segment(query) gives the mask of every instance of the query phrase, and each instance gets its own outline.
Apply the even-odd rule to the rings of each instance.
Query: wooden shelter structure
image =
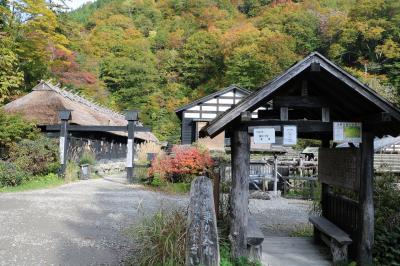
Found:
[[[322,147],[319,154],[319,161],[332,157],[338,165],[329,164],[329,160],[325,160],[325,175],[319,174],[319,178],[322,183],[322,215],[352,237],[354,253],[348,254],[357,259],[359,265],[372,265],[372,251],[374,239],[373,174],[373,136],[391,135],[396,136],[400,133],[400,110],[383,98],[370,88],[318,53],[314,52],[265,85],[219,116],[201,130],[199,135],[214,137],[224,130],[230,132],[231,140],[232,187],[230,196],[231,216],[230,238],[232,242],[232,253],[234,257],[246,256],[248,216],[248,185],[250,154],[250,136],[258,126],[273,128],[277,136],[283,135],[283,126],[289,125],[297,127],[297,137],[322,140]],[[331,145],[334,135],[334,121],[341,122],[359,122],[362,126],[361,141],[359,149],[354,146],[348,149],[334,149],[335,144]],[[338,196],[332,189],[336,186],[354,191],[358,198],[350,201],[342,196]],[[251,113],[261,107],[267,108],[258,113],[258,118],[253,118]],[[353,217],[346,217],[350,212]],[[354,211],[350,211],[350,204]]]
[[[99,127],[91,130],[79,131],[70,131],[70,136],[69,155],[82,152],[82,147],[90,146],[97,159],[111,159],[124,158],[126,155],[126,145],[128,137],[127,132],[117,130],[115,131],[102,129],[101,126],[107,126],[108,129],[113,129],[109,126],[123,127],[127,127],[128,123],[124,115],[88,100],[83,97],[61,88],[43,80],[34,87],[30,93],[11,102],[4,106],[4,110],[9,113],[17,113],[22,115],[25,119],[35,122],[39,129],[50,136],[57,137],[59,129],[55,125],[59,123],[59,110],[72,110],[71,119],[69,122],[71,126],[90,126]],[[135,143],[147,142],[158,142],[158,139],[150,132],[144,132],[136,131],[134,138]],[[142,126],[141,121],[135,121],[135,126]]]

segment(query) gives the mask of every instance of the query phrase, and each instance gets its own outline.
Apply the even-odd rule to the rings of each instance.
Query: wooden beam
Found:
[[[329,107],[322,107],[322,121],[325,122],[330,122],[330,111]]]
[[[360,118],[358,119],[364,123],[373,124],[386,122],[390,122],[392,121],[392,117],[389,113],[385,112],[382,112],[378,113],[366,116]]]
[[[288,107],[281,107],[280,110],[280,118],[282,121],[286,121],[290,118],[288,116],[289,110],[288,112]]]
[[[231,139],[231,150],[232,184],[230,198],[230,213],[231,221],[230,228],[231,254],[233,258],[239,258],[243,256],[247,256],[247,236],[248,214],[249,184],[249,180],[248,180],[250,169],[250,139],[247,128],[242,128],[238,129],[234,129]]]
[[[304,80],[302,80],[301,95],[302,96],[308,96],[308,82],[305,78]]]
[[[290,120],[286,121],[270,119],[257,119],[259,120],[243,121],[242,124],[247,127],[253,126],[267,126],[290,125],[296,125],[298,133],[310,133],[314,132],[317,133],[331,133],[333,130],[333,122],[326,122],[311,120]]]
[[[67,127],[68,131],[79,131],[88,132],[92,131],[101,132],[115,132],[122,131],[127,132],[128,128],[127,126],[94,126],[74,125],[68,125]],[[135,126],[135,131],[138,132],[150,132],[152,128],[140,126]],[[60,129],[60,125],[47,125],[46,128],[47,131],[59,131]]]
[[[374,134],[368,131],[362,130],[361,157],[361,175],[359,195],[359,232],[358,255],[358,259],[357,264],[359,265],[368,266],[373,265],[372,251],[374,240],[374,216],[373,193],[373,159],[374,149],[373,145],[374,141]]]
[[[328,105],[325,101],[318,97],[308,96],[279,96],[275,97],[273,102],[274,108],[281,107],[303,108],[318,108],[325,107]]]
[[[241,114],[241,121],[250,121],[252,117],[252,116],[251,112],[247,111],[243,112]]]

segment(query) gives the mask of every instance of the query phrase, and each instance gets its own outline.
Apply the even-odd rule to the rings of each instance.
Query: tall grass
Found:
[[[186,221],[186,215],[184,211],[180,209],[171,210],[169,211],[160,209],[153,215],[143,219],[141,223],[136,227],[134,229],[134,237],[136,241],[138,249],[136,253],[138,255],[133,260],[131,265],[156,266],[160,265],[171,266],[185,265]]]

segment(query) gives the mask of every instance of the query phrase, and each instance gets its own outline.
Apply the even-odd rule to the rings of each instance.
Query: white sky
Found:
[[[93,2],[93,0],[68,0],[70,1],[66,1],[69,7],[72,7],[70,8],[75,9],[79,7],[83,4],[89,2]]]

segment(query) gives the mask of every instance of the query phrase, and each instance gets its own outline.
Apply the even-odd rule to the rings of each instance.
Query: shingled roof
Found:
[[[72,115],[71,124],[84,125],[99,125],[122,126],[128,125],[123,115],[99,105],[80,96],[54,85],[49,82],[41,81],[38,85],[33,88],[32,92],[5,105],[4,110],[10,113],[19,113],[28,120],[33,121],[39,126],[59,124],[58,111],[66,109],[72,110]],[[135,138],[141,139],[147,141],[157,142],[159,140],[150,132],[135,132]],[[120,135],[125,133],[113,133]],[[142,125],[139,121],[137,125]]]
[[[240,117],[241,113],[245,111],[253,111],[267,101],[272,99],[278,90],[310,69],[312,63],[316,63],[320,65],[321,71],[321,77],[324,76],[325,80],[319,80],[319,90],[324,93],[330,96],[337,105],[332,106],[335,112],[344,107],[338,104],[346,104],[346,108],[352,110],[353,115],[361,115],[374,112],[386,112],[398,122],[400,122],[400,110],[373,90],[339,67],[317,52],[313,52],[308,56],[271,81],[230,109],[220,115],[213,120],[206,126],[200,132],[202,136],[215,136],[222,131]],[[326,77],[330,77],[330,81],[326,81]]]

